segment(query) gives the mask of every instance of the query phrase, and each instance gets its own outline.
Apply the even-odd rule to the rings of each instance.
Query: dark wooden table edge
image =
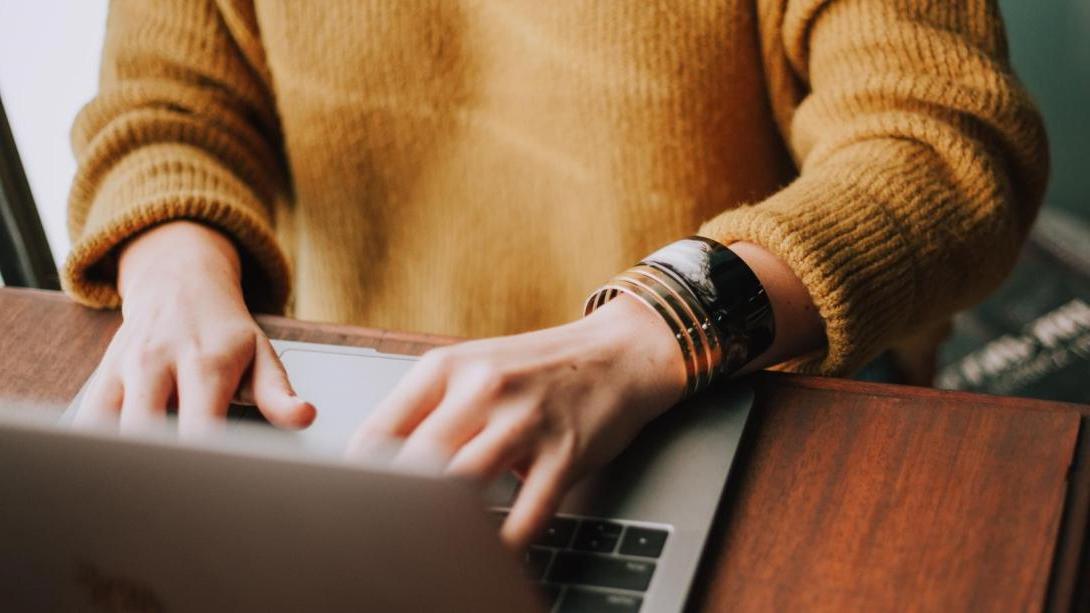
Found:
[[[1077,413],[1081,417],[1076,446],[1068,472],[1068,485],[1058,529],[1044,605],[1047,611],[1090,611],[1090,550],[1085,539],[1090,532],[1090,405],[1016,397],[1012,397],[795,374],[763,370],[750,377],[759,395],[762,387],[771,385],[865,395],[973,402],[986,398],[989,404],[1016,410],[1033,410]],[[397,332],[336,323],[314,322],[273,315],[258,315],[257,320],[271,337],[291,340],[294,332],[321,332],[328,340],[310,342],[344,342],[361,346],[372,346],[380,351],[419,354],[431,346],[455,343],[465,339],[450,336]],[[12,291],[48,301],[72,303],[65,294],[52,290],[0,287],[0,291]],[[720,503],[720,512],[730,505],[731,497],[729,488]],[[707,564],[701,563],[701,578]]]
[[[762,371],[754,375],[755,380],[762,384],[786,385],[808,389],[825,390],[886,397],[912,397],[921,399],[950,400],[969,402],[979,402],[983,399],[996,406],[1019,410],[1071,411],[1090,416],[1090,405],[1012,396],[1001,396],[982,393],[919,387],[889,383],[882,383],[787,373],[775,371]]]
[[[1067,477],[1068,483],[1057,535],[1044,606],[1046,611],[1090,611],[1090,550],[1087,546],[1087,536],[1090,531],[1090,416],[1083,412],[1080,416],[1080,424],[1075,448]]]

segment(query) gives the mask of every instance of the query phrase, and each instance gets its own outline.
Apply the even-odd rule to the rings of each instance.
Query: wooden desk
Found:
[[[1090,489],[1086,442],[1079,428],[1090,407],[788,375],[764,374],[757,376],[758,405],[720,515],[692,602],[696,610],[873,610],[912,609],[946,611],[1067,609],[1086,607],[1083,555]],[[0,400],[65,406],[92,370],[119,322],[117,313],[88,311],[75,305],[58,293],[0,288]],[[373,347],[390,352],[419,353],[446,339],[264,317],[260,321],[272,337]]]

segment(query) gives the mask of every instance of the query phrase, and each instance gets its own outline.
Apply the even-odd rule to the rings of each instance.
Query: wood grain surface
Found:
[[[1089,407],[764,372],[755,378],[758,403],[717,521],[691,602],[692,610],[935,610],[1065,610],[1076,603],[1087,522],[1088,476],[1079,442],[1080,420]],[[116,313],[85,310],[56,293],[0,288],[0,401],[61,407],[69,402],[94,367],[119,322]],[[415,354],[455,340],[261,316],[262,325],[272,337],[371,347],[390,352]]]

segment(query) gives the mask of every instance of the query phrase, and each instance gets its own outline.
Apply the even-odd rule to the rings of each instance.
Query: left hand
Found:
[[[526,546],[554,513],[565,491],[581,476],[613,459],[644,426],[680,399],[685,385],[685,370],[680,349],[667,324],[635,298],[622,294],[587,318],[553,328],[518,335],[474,341],[428,351],[361,425],[348,453],[365,453],[370,446],[391,438],[404,439],[398,459],[441,456],[449,459],[446,472],[487,482],[511,469],[523,476],[523,485],[500,534],[511,547]]]

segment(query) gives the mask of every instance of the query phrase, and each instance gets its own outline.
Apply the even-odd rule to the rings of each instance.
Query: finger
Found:
[[[371,437],[365,444],[357,445],[353,443],[347,446],[343,454],[344,459],[355,463],[384,469],[391,466],[397,457],[404,443],[404,439]]]
[[[240,380],[239,385],[232,400],[233,404],[245,406],[256,407],[256,402],[254,398],[253,367],[250,367],[244,374]],[[256,359],[256,346],[255,348],[255,361]]]
[[[510,418],[498,418],[489,423],[482,431],[460,448],[451,460],[447,468],[447,474],[490,482],[512,467],[530,453],[532,429],[528,421],[512,417]]]
[[[80,403],[73,421],[73,426],[81,428],[93,428],[115,423],[123,401],[123,388],[120,378],[114,373],[113,369],[105,365],[101,365],[95,373]]]
[[[270,423],[283,428],[301,428],[310,425],[318,414],[314,406],[296,395],[290,383],[285,369],[268,339],[262,334],[258,334],[251,375],[253,399],[261,412]]]
[[[123,391],[124,395],[121,408],[120,431],[126,433],[135,433],[153,429],[165,423],[167,404],[174,390],[174,376],[171,368],[165,365],[153,367],[141,367],[128,372],[123,382]]]
[[[73,421],[73,427],[100,427],[106,425],[115,425],[120,411],[123,398],[123,388],[119,372],[115,366],[118,362],[119,356],[125,347],[129,328],[123,324],[115,333],[92,376]]]
[[[181,438],[201,438],[221,431],[228,406],[237,386],[239,375],[230,368],[216,367],[208,362],[190,362],[179,365],[177,380],[178,410],[178,429]]]
[[[458,450],[484,428],[489,407],[482,405],[486,402],[475,394],[473,387],[464,385],[453,387],[441,400],[435,410],[427,414],[409,435],[398,458],[411,458],[418,455],[429,457],[441,457],[445,465]]]
[[[555,512],[568,482],[568,463],[563,459],[563,455],[554,453],[541,456],[532,465],[513,506],[501,530],[501,539],[515,549],[522,549],[528,545]]]
[[[396,384],[394,388],[365,418],[354,435],[350,447],[357,451],[378,441],[408,436],[425,417],[433,410],[443,397],[446,387],[446,371],[438,361],[425,358],[420,361]]]
[[[433,428],[431,432],[418,430],[413,433],[400,448],[393,461],[394,467],[422,467],[430,471],[441,473],[448,465],[452,457],[465,442],[471,439],[481,428],[480,424],[466,421],[458,422],[451,419],[445,419],[450,424],[441,428]],[[424,423],[431,421],[430,416]],[[443,409],[438,408],[436,414]]]

